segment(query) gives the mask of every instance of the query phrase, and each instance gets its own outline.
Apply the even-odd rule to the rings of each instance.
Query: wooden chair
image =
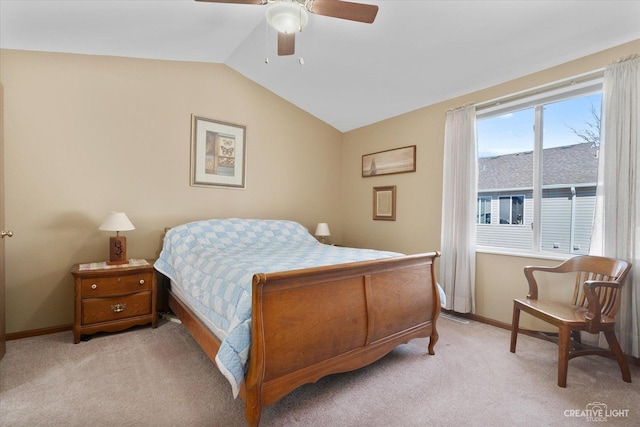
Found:
[[[558,386],[566,387],[568,363],[569,359],[585,355],[614,355],[618,361],[624,382],[631,382],[630,370],[614,333],[615,317],[620,305],[621,290],[625,278],[631,267],[631,263],[621,260],[592,256],[576,256],[555,267],[525,267],[524,273],[529,285],[529,292],[526,299],[514,299],[510,352],[515,353],[521,310],[533,316],[558,327]],[[533,274],[536,271],[558,273],[576,273],[574,294],[571,302],[567,303],[538,299],[538,287]],[[580,330],[595,334],[603,331],[611,350],[597,349],[586,349],[580,345],[572,345],[571,339],[574,335],[574,344],[580,343]]]

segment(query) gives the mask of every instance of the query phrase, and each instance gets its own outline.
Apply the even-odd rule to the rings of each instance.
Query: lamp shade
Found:
[[[306,25],[308,21],[308,14],[304,7],[303,7],[296,2],[276,2],[269,6],[266,13],[267,22],[280,33],[293,33],[302,30]]]
[[[318,223],[315,233],[315,235],[319,237],[322,237],[331,236],[329,227],[327,223]]]
[[[134,230],[135,228],[127,216],[124,212],[110,212],[110,213],[100,226],[98,230],[107,231],[125,231]]]

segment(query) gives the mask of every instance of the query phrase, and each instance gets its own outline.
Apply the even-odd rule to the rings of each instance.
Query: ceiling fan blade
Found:
[[[224,3],[241,4],[264,4],[267,2],[264,0],[197,0],[195,1],[206,2]]]
[[[278,32],[278,55],[281,56],[293,55],[295,51],[295,33],[284,33]]]
[[[366,23],[373,23],[378,11],[378,6],[337,0],[314,0],[308,5],[308,10],[312,13],[325,16],[344,19]]]

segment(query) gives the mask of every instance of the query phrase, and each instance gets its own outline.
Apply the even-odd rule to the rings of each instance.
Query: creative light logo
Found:
[[[606,403],[599,402],[594,402],[586,404],[585,409],[569,409],[564,411],[564,417],[571,417],[584,418],[588,422],[607,422],[609,418],[624,418],[629,416],[629,409],[609,409]]]

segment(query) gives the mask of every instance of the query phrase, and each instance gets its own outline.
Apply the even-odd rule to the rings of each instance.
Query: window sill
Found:
[[[520,251],[504,248],[497,248],[482,246],[476,246],[476,253],[480,253],[496,255],[526,258],[540,259],[551,260],[564,261],[575,256],[570,254],[560,254],[545,252],[534,252]]]

